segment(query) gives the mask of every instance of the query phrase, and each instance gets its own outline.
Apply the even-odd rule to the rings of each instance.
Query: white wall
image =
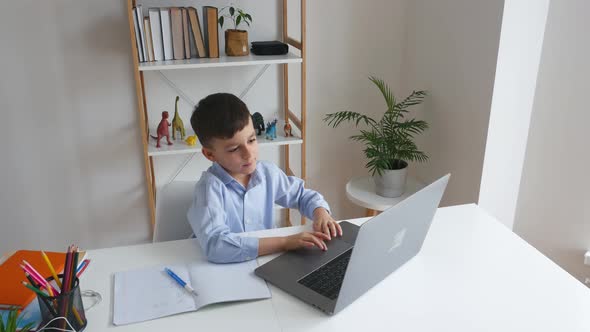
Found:
[[[416,139],[418,146],[431,157],[427,163],[411,165],[411,169],[421,181],[430,182],[450,171],[452,175],[441,205],[451,205],[477,201],[483,161],[500,33],[504,0],[444,0],[410,0],[406,14],[407,30],[402,82],[404,97],[413,90],[428,90],[430,94],[423,106],[415,108],[414,115],[427,121],[431,128]]]
[[[590,247],[590,178],[587,173],[590,168],[590,156],[588,148],[588,127],[590,115],[586,98],[590,68],[590,41],[582,37],[583,33],[590,30],[587,14],[590,10],[590,3],[584,0],[550,1],[535,96],[515,218],[514,231],[580,280],[590,276],[590,268],[582,266],[584,252]]]
[[[529,132],[529,125],[534,99],[546,21],[549,4],[549,0],[512,0],[505,3],[494,90],[480,190],[479,205],[511,229],[514,222],[518,195]]]
[[[353,126],[342,125],[335,130],[322,121],[325,114],[345,110],[352,110],[379,117],[387,108],[377,88],[368,80],[368,76],[373,75],[380,77],[390,84],[394,91],[398,91],[402,83],[401,78],[402,53],[405,30],[405,1],[397,0],[347,1],[323,0],[321,1],[307,1],[308,36],[308,66],[307,70],[308,86],[308,118],[307,174],[310,187],[320,190],[329,202],[336,218],[348,218],[364,216],[365,211],[348,200],[345,194],[345,185],[350,178],[368,174],[364,166],[366,162],[360,144],[351,141],[347,138],[356,132]]]
[[[119,1],[87,1],[57,0],[52,2],[14,1],[5,3],[0,18],[0,34],[6,46],[0,54],[3,72],[0,88],[0,100],[5,118],[1,123],[4,140],[4,152],[0,170],[2,193],[0,200],[0,253],[24,247],[60,250],[73,241],[86,249],[149,241],[150,233],[142,151],[139,131],[125,2]],[[364,212],[344,198],[344,184],[353,175],[365,174],[360,146],[352,146],[346,138],[352,133],[347,129],[331,130],[321,120],[324,114],[348,108],[376,113],[384,107],[381,98],[366,77],[373,74],[381,76],[395,88],[399,86],[404,20],[403,1],[375,1],[365,4],[349,1],[308,1],[308,185],[323,192],[332,205],[336,217],[360,216]],[[241,92],[248,80],[258,73],[259,68],[242,68],[238,70],[177,71],[166,74],[196,101],[213,91]],[[271,67],[245,99],[252,110],[272,117],[280,104],[279,67]],[[280,1],[266,0],[246,3],[255,18],[250,40],[273,39],[280,37]],[[155,73],[146,74],[149,109],[157,114],[163,110],[172,110],[175,92],[169,89]],[[170,157],[156,160],[158,183],[164,183],[172,178],[185,157]],[[195,179],[207,165],[198,155],[176,179]],[[188,127],[192,106],[183,101],[180,105],[181,115]],[[263,159],[278,159],[278,152],[262,152]],[[175,4],[201,5],[197,2],[178,0]],[[382,31],[382,38],[367,38],[376,31]],[[159,118],[151,115],[150,122],[154,127]],[[145,7],[162,3],[145,1]],[[222,1],[208,1],[213,4],[224,5]]]
[[[4,1],[0,17],[0,38],[3,44],[0,54],[0,100],[3,119],[0,124],[3,140],[0,180],[2,191],[0,197],[0,253],[20,248],[41,248],[63,251],[72,241],[86,248],[102,247],[147,241],[149,234],[148,213],[134,91],[125,3],[121,1]]]

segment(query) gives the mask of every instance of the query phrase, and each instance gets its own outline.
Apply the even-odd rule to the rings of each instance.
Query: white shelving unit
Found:
[[[152,230],[155,225],[156,207],[156,185],[154,173],[154,158],[176,155],[201,153],[201,145],[190,146],[182,141],[174,141],[174,145],[168,146],[164,137],[160,142],[161,147],[156,149],[156,141],[149,137],[148,112],[146,99],[144,73],[150,71],[160,72],[169,85],[175,85],[160,71],[224,67],[251,66],[265,66],[259,74],[250,84],[247,89],[251,87],[269,65],[283,65],[283,105],[284,120],[300,131],[302,137],[285,137],[278,135],[275,140],[266,140],[263,135],[258,137],[260,147],[280,146],[284,147],[285,171],[289,176],[294,174],[290,167],[290,157],[289,146],[296,144],[301,146],[301,174],[297,175],[305,180],[306,170],[305,163],[306,107],[306,99],[305,24],[306,0],[299,0],[301,5],[301,42],[288,36],[287,29],[287,0],[282,0],[283,8],[282,12],[283,42],[300,51],[301,56],[290,53],[284,55],[270,56],[263,56],[251,55],[240,57],[199,58],[139,63],[137,45],[135,41],[135,30],[133,16],[133,9],[136,5],[136,0],[127,0],[127,6],[133,62],[135,67],[134,73],[140,126],[144,151],[145,172],[151,218]],[[301,116],[297,117],[288,107],[289,103],[288,64],[301,64]],[[287,224],[290,224],[290,215],[287,209]],[[182,93],[178,93],[185,99],[191,99]],[[174,3],[167,3],[162,6],[174,6]],[[282,126],[278,125],[277,132],[281,132]],[[302,223],[306,222],[302,217]]]
[[[303,61],[302,58],[291,53],[285,55],[267,56],[248,55],[250,56],[233,57],[223,56],[219,58],[205,58],[181,60],[174,60],[150,62],[139,63],[139,71],[169,70],[182,69],[192,69],[218,67],[226,67],[275,64],[300,63]]]
[[[197,153],[201,153],[201,146],[198,142],[195,146],[190,146],[182,141],[174,141],[174,145],[167,145],[164,137],[160,142],[161,147],[157,149],[155,140],[150,140],[148,150],[148,156],[158,156],[173,155]],[[303,144],[303,139],[296,137],[287,137],[277,136],[277,139],[273,140],[268,140],[261,136],[257,137],[259,145],[262,148],[272,146],[276,146],[296,144]]]

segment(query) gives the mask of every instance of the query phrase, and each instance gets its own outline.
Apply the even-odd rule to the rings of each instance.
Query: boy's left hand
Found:
[[[327,235],[331,239],[332,235],[334,237],[338,235],[342,237],[342,231],[341,227],[331,216],[326,209],[322,208],[316,208],[313,213],[313,217],[314,221],[313,226],[314,231],[322,232]]]

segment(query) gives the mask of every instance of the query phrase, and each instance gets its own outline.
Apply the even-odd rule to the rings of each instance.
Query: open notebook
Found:
[[[232,264],[215,264],[204,261],[199,261],[184,265],[168,265],[115,273],[114,280],[114,303],[113,324],[121,325],[139,322],[190,311],[195,311],[207,305],[222,302],[270,298],[270,291],[265,281],[255,276],[253,271],[257,266],[256,260]],[[196,291],[198,296],[193,295],[180,286],[164,271],[164,267],[168,267]]]

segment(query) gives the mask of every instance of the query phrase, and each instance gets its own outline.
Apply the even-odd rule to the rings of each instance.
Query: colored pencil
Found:
[[[40,296],[47,298],[48,296],[48,295],[37,288],[23,281],[22,280],[22,284],[26,287],[34,292]]]
[[[59,292],[51,284],[47,282],[43,276],[30,264],[27,261],[23,260],[24,265],[26,269],[26,272],[30,273],[32,276],[41,286],[50,287],[52,288],[53,293],[57,294]]]
[[[55,281],[59,287],[60,289],[62,286],[62,285],[52,264],[49,258],[44,251],[41,251],[42,256],[48,267]]]
[[[80,266],[77,271],[76,276],[78,278],[80,277],[82,273],[83,273],[90,263],[90,259],[85,259]]]
[[[29,277],[35,281],[38,284],[39,288],[40,288],[46,285],[46,284],[42,278],[35,274],[30,272],[30,271],[26,266],[22,265],[21,266],[21,267],[25,273],[25,275]]]
[[[45,305],[50,312],[55,316],[53,317],[58,317],[55,308],[50,304],[49,300],[48,295],[44,293],[36,287],[35,287],[33,283],[30,285],[23,281],[22,284],[26,287],[33,291],[40,296],[38,296]],[[30,278],[29,281],[31,281]]]
[[[76,271],[78,264],[79,256],[78,247],[76,247],[74,253],[73,263],[71,269],[71,287],[69,288],[73,288],[75,285],[76,275]]]
[[[63,285],[62,289],[62,293],[68,292],[69,290],[69,271],[71,267],[72,250],[72,246],[69,246],[66,254],[64,271],[63,276],[62,285]]]
[[[83,323],[82,318],[81,318],[79,313],[75,307],[73,307],[72,310],[74,315],[80,326],[78,327],[82,327],[83,325]]]

